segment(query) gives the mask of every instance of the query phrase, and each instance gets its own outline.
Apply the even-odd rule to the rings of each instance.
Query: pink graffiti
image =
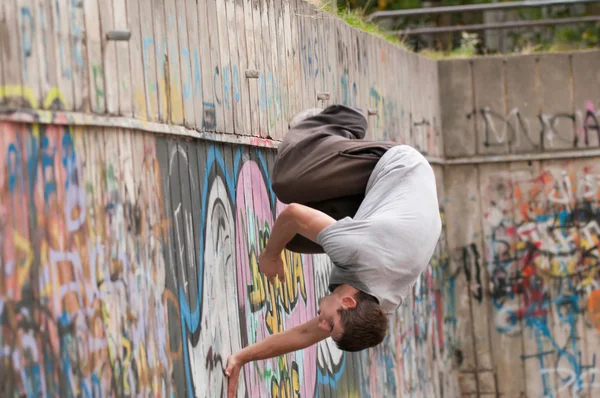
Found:
[[[257,259],[264,242],[264,233],[270,231],[274,221],[274,214],[269,193],[259,167],[254,161],[247,161],[240,171],[236,193],[236,250],[238,279],[238,304],[244,311],[247,338],[242,340],[250,344],[260,341],[269,336],[274,320],[274,314],[281,322],[284,329],[289,329],[301,324],[316,315],[316,305],[313,284],[313,269],[311,256],[301,255],[303,269],[304,291],[302,292],[297,280],[292,279],[296,285],[296,294],[290,295],[289,279],[282,285],[274,286],[257,272]],[[272,394],[282,396],[313,396],[316,380],[316,345],[306,349],[277,358],[256,363],[245,367],[246,382],[250,386],[249,396],[267,396]],[[278,201],[276,207],[276,215],[286,207]],[[291,259],[293,254],[286,252],[286,258]]]

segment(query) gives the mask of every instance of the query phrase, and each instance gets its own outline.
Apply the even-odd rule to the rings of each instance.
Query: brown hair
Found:
[[[386,335],[388,328],[388,319],[385,313],[381,309],[377,300],[372,296],[366,293],[359,291],[354,297],[356,301],[356,307],[349,309],[339,309],[338,312],[341,317],[341,322],[344,332],[342,336],[336,343],[339,349],[352,352],[359,351],[375,346],[382,342]]]

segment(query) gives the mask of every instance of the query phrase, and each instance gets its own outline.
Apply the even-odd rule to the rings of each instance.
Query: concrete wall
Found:
[[[583,52],[499,57],[487,57],[472,59],[439,61],[440,90],[444,137],[444,154],[447,159],[492,155],[530,155],[534,157],[545,156],[568,150],[598,149],[600,145],[600,98],[598,91],[600,84],[600,53],[596,51],[581,51]]]
[[[600,102],[600,51],[589,52],[483,58],[440,62],[439,67],[446,163],[444,174],[447,247],[455,297],[462,361],[458,367],[461,393],[479,396],[534,397],[596,396],[600,393],[598,381],[598,358],[600,354],[598,251],[600,240],[600,160],[598,123]]]
[[[0,7],[0,152],[5,160],[0,165],[0,396],[222,396],[227,384],[222,372],[227,355],[241,347],[314,317],[317,301],[325,292],[330,263],[326,256],[284,255],[288,278],[284,284],[271,285],[258,272],[256,259],[282,206],[271,192],[270,177],[276,148],[292,114],[305,107],[341,103],[372,109],[369,137],[411,143],[436,163],[441,163],[442,147],[436,62],[403,51],[354,29],[301,1],[108,0],[54,1],[6,0]],[[313,396],[405,396],[426,397],[457,396],[455,331],[457,318],[452,301],[453,285],[444,283],[449,273],[444,237],[427,271],[420,278],[411,297],[390,322],[392,334],[379,348],[352,355],[338,351],[330,340],[303,351],[245,366],[238,396],[308,397]],[[112,30],[131,30],[130,41],[110,41],[105,38]],[[442,200],[442,166],[435,166]],[[258,78],[246,78],[246,70],[258,70]],[[329,102],[317,101],[320,93],[330,93]]]

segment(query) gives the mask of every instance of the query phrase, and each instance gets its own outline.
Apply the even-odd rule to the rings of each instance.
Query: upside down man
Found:
[[[329,282],[330,294],[319,299],[317,316],[303,324],[246,347],[228,358],[225,374],[229,378],[228,395],[234,397],[241,368],[248,362],[267,359],[305,348],[331,337],[342,351],[358,351],[379,345],[385,337],[388,329],[388,318],[402,303],[431,258],[441,232],[441,225],[434,172],[425,158],[414,148],[396,143],[364,140],[368,119],[357,109],[341,105],[333,105],[323,109],[311,109],[298,113],[290,123],[290,129],[278,150],[273,172],[273,189],[280,201],[289,204],[276,220],[266,246],[259,256],[259,269],[272,281],[285,278],[281,253],[285,249],[300,253],[326,253],[334,263]]]

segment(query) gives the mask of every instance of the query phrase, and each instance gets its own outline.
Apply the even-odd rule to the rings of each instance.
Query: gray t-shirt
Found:
[[[377,298],[384,312],[391,314],[400,306],[419,276],[428,264],[441,233],[441,223],[434,172],[428,162],[417,150],[405,145],[399,145],[388,150],[376,165],[367,185],[365,197],[354,218],[346,217],[327,227],[319,233],[317,240],[334,263],[330,278],[330,291],[340,284],[348,284]]]

